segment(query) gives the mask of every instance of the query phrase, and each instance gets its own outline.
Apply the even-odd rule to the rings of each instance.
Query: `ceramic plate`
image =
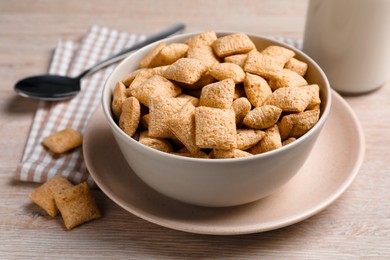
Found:
[[[151,222],[165,227],[188,232],[204,234],[225,235],[247,234],[271,230],[287,226],[303,220],[319,212],[328,206],[344,192],[356,176],[363,160],[365,147],[363,132],[357,119],[350,107],[337,93],[332,92],[333,102],[329,117],[309,158],[297,175],[279,190],[266,198],[246,205],[224,208],[211,208],[194,206],[173,200],[162,195],[152,189],[140,180],[128,165],[122,155],[116,143],[106,122],[101,108],[97,109],[90,121],[85,134],[83,146],[84,157],[89,171],[96,183],[107,196],[124,209],[137,216]]]

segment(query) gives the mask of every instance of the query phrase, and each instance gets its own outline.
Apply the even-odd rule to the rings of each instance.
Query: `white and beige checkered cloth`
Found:
[[[83,134],[85,130],[88,120],[94,112],[100,101],[103,84],[115,65],[112,65],[82,80],[82,91],[73,99],[60,102],[40,102],[37,109],[21,161],[16,170],[16,179],[21,181],[44,182],[58,173],[75,183],[86,181],[93,187],[94,183],[88,172],[84,161],[81,147],[60,156],[55,156],[46,150],[41,144],[42,138],[70,126]],[[121,32],[103,27],[93,26],[85,37],[78,42],[60,40],[55,49],[49,70],[49,74],[75,76],[99,61],[146,38],[145,36]]]
[[[55,156],[46,150],[41,144],[42,138],[70,126],[84,135],[87,123],[100,101],[103,84],[115,65],[112,65],[82,80],[82,91],[73,99],[60,102],[40,102],[37,109],[26,144],[22,158],[16,170],[16,179],[22,181],[37,182],[41,183],[57,174],[64,176],[74,183],[79,183],[86,180],[91,186],[95,186],[93,180],[89,174],[83,159],[82,149],[78,148],[63,155]],[[80,42],[64,41],[60,40],[56,46],[50,67],[49,74],[75,76],[99,61],[146,38],[145,36],[121,32],[103,27],[93,26],[88,33]],[[280,37],[273,37],[301,49],[302,42]]]

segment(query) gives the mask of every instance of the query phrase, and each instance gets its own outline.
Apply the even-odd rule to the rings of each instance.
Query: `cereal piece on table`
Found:
[[[217,41],[217,36],[215,32],[210,30],[196,35],[187,40],[186,44],[187,43],[190,47],[196,47],[211,46],[216,39]]]
[[[276,106],[287,112],[303,112],[313,100],[313,96],[307,92],[311,89],[306,86],[303,87],[294,87],[280,88],[274,91],[267,99],[263,104]]]
[[[272,90],[265,79],[260,76],[249,73],[246,73],[246,76],[244,82],[244,89],[247,97],[251,104],[255,107],[257,107],[262,106],[267,97],[272,94]]]
[[[101,214],[92,195],[87,183],[85,182],[80,184],[64,190],[54,195],[55,202],[59,210],[64,221],[65,226],[69,230],[81,224],[92,220],[100,217]]]
[[[35,203],[47,212],[51,217],[55,217],[59,212],[54,199],[54,193],[60,192],[73,186],[67,179],[60,175],[56,175],[45,183],[40,186],[31,193],[29,194],[29,198]]]
[[[273,78],[269,80],[269,85],[272,89],[273,90],[284,87],[299,87],[308,85],[308,82],[301,76],[297,73],[291,70],[287,69],[283,69],[279,74],[275,74]]]
[[[207,70],[207,68],[200,60],[191,58],[181,58],[172,64],[164,71],[163,76],[168,79],[188,84],[193,84],[200,80],[203,75]]]
[[[263,106],[254,108],[254,109],[247,113],[243,120],[243,124],[251,128],[256,129],[263,129],[268,128],[274,125],[278,120],[283,110],[278,107],[270,105],[265,105]]]
[[[240,158],[251,156],[254,155],[248,152],[237,149],[226,150],[218,149],[213,149],[212,154],[213,158],[220,159]]]
[[[250,129],[237,129],[237,149],[243,150],[247,150],[255,145],[265,136],[265,132],[260,130]]]
[[[247,72],[259,75],[267,79],[271,78],[282,71],[284,66],[283,62],[272,56],[262,54],[256,50],[252,50],[254,51],[249,52],[247,56],[244,67],[244,71]]]
[[[320,112],[317,110],[308,110],[306,111],[287,115],[283,117],[279,124],[280,131],[282,140],[286,139],[289,137],[293,137],[297,138],[301,136],[311,129],[315,125],[319,119]]]
[[[180,140],[188,150],[191,154],[197,154],[201,149],[196,145],[195,136],[195,107],[192,103],[188,102],[169,120],[169,125],[170,129],[176,138]]]
[[[303,77],[306,74],[308,67],[307,63],[306,63],[295,58],[291,58],[285,65],[284,68],[289,69],[296,72],[297,73],[301,76]]]
[[[235,115],[233,109],[223,109],[213,108],[201,106],[196,108],[195,112],[196,138],[196,145],[202,148],[208,148],[223,149],[227,150],[235,148],[237,143],[236,132]]]
[[[291,137],[287,139],[282,142],[282,146],[288,145],[289,144],[297,140],[296,138],[292,137]]]
[[[199,103],[199,98],[189,95],[185,94],[181,93],[183,94],[181,94],[175,97],[177,98],[184,99],[190,102],[193,106],[197,107]]]
[[[180,111],[185,104],[189,102],[188,100],[177,98],[170,98],[159,96],[151,99],[150,106],[150,119],[148,129],[150,137],[169,138],[174,136],[170,129],[169,124],[169,120],[173,118],[176,113]]]
[[[236,54],[240,54],[247,53],[252,50],[256,48],[254,44],[246,34],[240,33],[236,33],[238,34],[232,34],[225,36],[219,38],[213,42],[213,48],[218,57],[224,57]]]
[[[148,135],[148,131],[141,131],[140,134],[139,139],[139,143],[160,151],[169,153],[173,151],[172,146],[168,140],[166,139],[161,138],[151,137]]]
[[[246,97],[240,97],[242,98],[235,99],[233,102],[233,103],[232,107],[235,113],[236,119],[236,125],[240,126],[241,125],[244,118],[249,112],[251,109],[251,105],[249,101]]]
[[[203,45],[205,46],[197,46],[189,47],[188,53],[187,54],[187,58],[192,58],[200,60],[205,66],[209,67],[215,64],[215,63],[219,63],[218,57],[215,54],[211,46]]]
[[[160,43],[156,45],[154,49],[144,58],[140,61],[139,66],[142,68],[146,68],[150,67],[150,64],[152,61],[158,54],[166,45],[164,42],[160,42]]]
[[[247,54],[238,54],[234,55],[228,56],[224,58],[224,62],[228,63],[232,63],[237,65],[241,67],[242,68],[244,68],[244,66],[247,56]]]
[[[141,111],[141,107],[139,101],[134,97],[129,97],[123,102],[122,111],[121,115],[119,119],[119,126],[127,135],[132,136],[133,136],[137,129],[140,121]]]
[[[56,154],[60,154],[64,153],[81,145],[82,144],[83,138],[79,132],[71,128],[66,128],[62,130],[54,133],[42,139],[42,144],[52,152]]]
[[[261,141],[247,151],[253,154],[258,154],[277,149],[278,148],[282,147],[282,144],[278,126],[275,123],[275,125],[269,128],[265,131],[265,136],[260,140]]]
[[[172,43],[162,48],[159,52],[150,62],[149,66],[152,67],[156,67],[160,66],[169,65],[173,63],[179,59],[185,57],[189,48],[187,44],[183,43]]]
[[[262,54],[272,56],[278,59],[281,63],[286,64],[291,58],[295,56],[295,52],[291,50],[281,46],[272,45],[265,48],[265,49],[261,51]]]
[[[218,80],[222,80],[230,78],[233,79],[234,83],[237,84],[243,82],[245,77],[245,73],[241,67],[233,63],[216,63],[208,69],[211,76]]]
[[[229,78],[229,79],[224,80],[204,86],[202,89],[200,98],[199,102],[199,106],[204,106],[225,109],[231,108],[233,101],[234,92],[235,88],[235,85],[233,80]]]
[[[122,109],[122,105],[124,101],[127,97],[126,86],[121,82],[117,82],[112,92],[113,96],[112,104],[111,105],[112,111],[116,119],[118,119],[121,113]]]
[[[148,107],[151,99],[157,96],[166,97],[175,97],[181,93],[181,89],[174,84],[170,81],[163,77],[158,75],[154,75],[148,79],[142,84],[136,88],[132,91],[132,95],[138,99],[140,103]]]

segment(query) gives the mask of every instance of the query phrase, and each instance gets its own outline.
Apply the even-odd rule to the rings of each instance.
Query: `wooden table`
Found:
[[[161,227],[134,216],[116,205],[100,191],[94,191],[104,216],[100,219],[81,226],[71,231],[65,231],[60,217],[53,219],[45,215],[26,197],[38,184],[17,182],[13,180],[15,168],[21,157],[37,102],[17,96],[13,90],[14,83],[19,79],[28,75],[43,73],[47,70],[52,50],[59,38],[78,39],[94,24],[103,25],[125,31],[149,34],[178,21],[186,23],[188,32],[210,30],[231,30],[301,38],[303,34],[307,0],[286,0],[272,1],[268,0],[210,1],[144,1],[78,0],[56,1],[49,0],[19,1],[0,0],[0,207],[0,258],[7,259],[38,257],[57,258],[150,258],[258,258],[262,257],[285,258],[386,258],[390,256],[390,82],[371,94],[349,97],[345,98],[359,118],[366,136],[366,153],[364,162],[358,176],[349,188],[337,201],[320,213],[300,223],[277,230],[257,234],[234,236],[210,236],[185,233]]]

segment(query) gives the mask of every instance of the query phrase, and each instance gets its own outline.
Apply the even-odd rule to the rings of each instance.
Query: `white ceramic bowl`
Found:
[[[255,201],[269,195],[284,185],[297,173],[308,157],[323,126],[329,114],[331,103],[331,90],[326,76],[317,64],[310,58],[302,52],[276,40],[252,34],[248,34],[259,50],[271,45],[279,45],[295,50],[297,58],[307,63],[308,67],[306,78],[309,83],[317,83],[320,87],[320,93],[322,102],[320,119],[312,129],[296,141],[284,147],[265,153],[244,158],[228,159],[205,159],[191,158],[164,153],[141,144],[124,133],[113,120],[111,109],[112,90],[116,82],[121,80],[129,73],[138,68],[139,61],[154,48],[157,43],[152,44],[141,49],[130,55],[117,66],[107,80],[103,89],[102,103],[104,114],[115,138],[127,162],[137,175],[147,184],[164,195],[180,201],[202,206],[221,207],[239,205]],[[183,42],[197,33],[192,33],[173,37],[165,40],[166,43]],[[217,36],[222,36],[231,33],[221,32]]]

